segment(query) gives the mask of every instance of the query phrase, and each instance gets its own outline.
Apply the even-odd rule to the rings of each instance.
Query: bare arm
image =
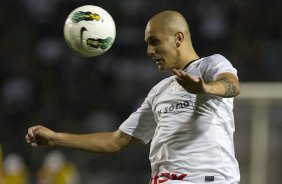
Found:
[[[234,74],[230,73],[221,73],[214,82],[206,84],[208,86],[207,91],[207,93],[221,96],[226,97],[234,97],[240,94],[240,86],[239,82],[237,78]]]
[[[172,71],[176,76],[176,78],[179,84],[189,92],[196,94],[209,94],[216,95],[224,97],[234,97],[240,94],[240,86],[239,82],[237,78],[234,74],[230,73],[223,73],[218,76],[214,82],[209,83],[205,83],[205,81],[201,78],[197,78],[181,70],[172,69],[174,70]]]
[[[71,148],[100,153],[113,153],[118,152],[134,141],[134,138],[126,134],[119,130],[112,132],[108,132],[88,134],[80,134],[82,135],[75,134],[61,133],[55,132],[43,126],[40,125],[29,128],[25,138],[26,138],[26,142],[30,144],[35,147],[43,145],[52,146],[57,146]]]

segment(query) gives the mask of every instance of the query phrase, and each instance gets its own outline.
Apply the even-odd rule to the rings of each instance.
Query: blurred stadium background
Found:
[[[150,166],[148,158],[149,145],[136,144],[117,155],[104,155],[60,148],[44,148],[34,149],[25,144],[24,137],[28,127],[39,123],[61,132],[84,133],[115,130],[140,104],[152,86],[169,74],[158,72],[154,63],[146,55],[146,46],[144,42],[144,29],[149,18],[157,12],[168,9],[181,11],[189,21],[195,48],[201,56],[217,53],[224,54],[238,70],[238,74],[242,84],[242,95],[235,100],[235,116],[237,129],[235,136],[236,152],[241,171],[241,184],[281,184],[282,162],[282,100],[281,96],[282,66],[282,0],[233,0],[229,1],[217,0],[110,0],[83,1],[79,0],[0,0],[0,6],[0,120],[0,162],[2,166],[0,172],[0,183],[4,183],[4,176],[7,184],[29,184],[40,183],[64,184],[72,182],[64,181],[64,176],[78,184],[111,184],[115,183],[130,184],[141,184],[148,183],[150,176]],[[63,32],[64,21],[71,10],[84,4],[93,4],[103,7],[112,15],[116,23],[117,31],[116,41],[110,51],[103,55],[95,58],[84,58],[73,53],[64,43]],[[57,176],[57,181],[51,181],[53,176]],[[45,171],[49,168],[55,171]]]

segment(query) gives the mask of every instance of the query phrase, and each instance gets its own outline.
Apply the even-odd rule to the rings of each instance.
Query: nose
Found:
[[[155,50],[153,46],[148,45],[147,48],[147,55],[151,57],[155,54]]]

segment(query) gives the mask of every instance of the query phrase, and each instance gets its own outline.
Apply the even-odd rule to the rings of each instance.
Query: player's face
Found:
[[[178,61],[177,54],[177,49],[175,39],[175,35],[173,35],[169,34],[162,30],[163,29],[159,26],[152,24],[149,23],[146,28],[145,33],[145,41],[147,44],[147,55],[151,57],[156,63],[160,71],[166,70],[170,70],[174,68],[178,68],[177,65],[177,59]]]

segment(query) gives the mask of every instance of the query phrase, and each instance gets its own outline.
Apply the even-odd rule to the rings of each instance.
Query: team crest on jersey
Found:
[[[99,21],[101,17],[98,14],[90,12],[88,12],[78,11],[74,13],[72,17],[72,21],[76,23],[80,22],[81,21]]]
[[[86,40],[86,44],[91,47],[96,49],[100,48],[103,49],[107,49],[110,45],[111,47],[113,39],[110,37],[105,38],[107,39],[102,39],[98,38],[100,39],[89,38]]]

